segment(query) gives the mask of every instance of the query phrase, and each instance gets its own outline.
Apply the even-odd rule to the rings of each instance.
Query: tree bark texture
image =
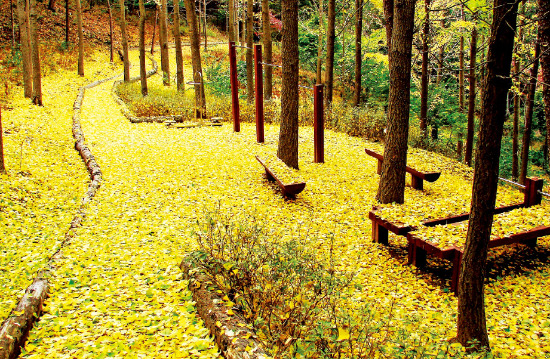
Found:
[[[328,22],[327,35],[327,44],[326,65],[325,72],[326,70],[325,79],[326,93],[325,95],[327,103],[331,104],[333,96],[333,82],[335,41],[335,0],[328,0],[328,14],[327,18]]]
[[[356,10],[355,35],[355,86],[353,106],[360,106],[361,98],[361,92],[362,88],[361,83],[361,72],[362,58],[361,47],[362,33],[363,11],[363,0],[356,0],[355,3]]]
[[[126,29],[125,8],[125,4],[124,0],[119,0],[120,8],[120,23],[122,38],[123,55],[124,71],[124,81],[126,82],[130,81],[130,64],[129,60],[128,41],[128,37]]]
[[[22,57],[24,92],[24,96],[31,99],[32,93],[32,69],[31,52],[29,26],[29,19],[27,9],[26,0],[17,0],[17,9],[18,21],[20,32],[20,37]]]
[[[153,25],[153,31],[152,36],[150,53],[152,54],[154,53],[155,41],[156,30],[159,16],[158,13],[158,5],[156,5],[155,8],[155,13]]]
[[[170,76],[169,55],[168,42],[167,19],[167,0],[162,0],[160,7],[160,14],[159,18],[160,22],[159,30],[160,36],[161,66],[161,70],[163,74],[163,83],[166,87],[170,85]],[[195,13],[194,2],[192,7],[190,11]]]
[[[78,72],[79,76],[84,76],[84,42],[82,26],[82,19],[81,0],[75,0],[77,16],[77,23],[79,43],[78,45],[79,49],[78,68]]]
[[[494,0],[493,19],[487,57],[487,74],[482,99],[482,110],[473,182],[471,212],[464,253],[461,266],[458,293],[458,311],[457,340],[465,346],[474,340],[478,341],[474,348],[489,347],[486,325],[484,293],[484,281],[486,274],[486,261],[496,199],[501,141],[506,114],[506,97],[511,86],[510,71],[516,25],[518,2],[514,0]]]
[[[272,40],[270,19],[269,8],[269,0],[262,0],[262,31],[263,29],[264,61],[267,63],[272,63]],[[266,100],[271,100],[272,96],[272,66],[264,66],[264,96]]]
[[[391,52],[391,47],[392,35],[394,15],[394,0],[384,0],[383,5],[385,24],[387,43],[388,52],[388,56],[390,56]]]
[[[520,45],[523,41],[523,18],[520,16],[518,35],[518,42],[515,46],[516,57],[514,59],[514,77],[516,78],[518,90],[514,97],[513,129],[512,132],[512,178],[516,180],[519,178],[519,120],[521,101],[521,91],[519,91],[521,84],[519,75],[521,64],[521,59],[519,55]],[[522,5],[521,13],[523,13],[524,5]]]
[[[282,161],[290,167],[298,169],[298,116],[299,94],[298,88],[299,74],[298,31],[298,0],[282,0],[282,20],[283,24],[282,33],[282,82],[281,105],[281,121],[278,146],[277,155]]]
[[[139,52],[140,70],[140,74],[141,90],[142,96],[147,96],[148,92],[147,83],[147,72],[146,68],[145,47],[145,20],[146,16],[145,7],[143,1],[145,0],[139,0],[139,9],[140,13],[139,24]]]
[[[247,0],[246,23],[246,47],[247,45],[246,54],[247,83],[247,99],[248,103],[254,103],[254,75],[253,52],[253,35],[254,31],[253,26],[253,0]]]
[[[13,11],[13,0],[10,0],[10,12],[11,32],[11,40],[12,52],[12,56],[16,55],[15,54],[16,47],[15,32],[15,28]]]
[[[441,81],[443,75],[444,59],[445,44],[440,44],[439,50],[438,53],[438,65],[436,82],[438,86],[439,85]],[[444,31],[445,25],[445,21],[441,19],[440,23],[441,29],[443,29]]]
[[[41,76],[40,51],[40,43],[38,31],[36,4],[36,0],[30,0],[30,20],[31,48],[31,52],[33,72],[33,81],[32,102],[37,105],[42,106],[43,104],[42,99]]]
[[[180,30],[180,14],[179,1],[174,1],[173,28],[173,33],[175,44],[176,66],[176,75],[177,87],[178,91],[184,91],[185,89],[184,77],[183,58],[181,37]]]
[[[430,6],[430,0],[425,0],[425,11],[426,15],[424,23],[422,41],[423,41],[422,56],[422,64],[421,87],[421,97],[420,120],[420,129],[423,137],[427,137],[427,127],[428,119],[427,121],[428,103],[428,92],[429,76],[428,72],[429,62],[429,42],[430,22],[429,18]]]
[[[539,67],[540,47],[538,39],[535,45],[535,51],[533,63],[531,70],[528,88],[528,92],[525,110],[525,117],[523,138],[522,145],[521,168],[519,179],[520,183],[524,184],[527,176],[529,157],[530,140],[531,138],[534,103],[538,72]]]
[[[459,106],[460,112],[464,113],[464,38],[462,35],[460,39],[459,61]]]
[[[469,100],[467,124],[466,150],[465,153],[465,162],[468,166],[472,166],[472,157],[475,126],[475,110],[476,88],[476,75],[475,70],[476,66],[477,46],[477,29],[474,25],[471,36],[470,53],[470,62],[469,85]]]
[[[204,19],[204,24],[203,28],[204,34],[204,44],[205,52],[207,49],[207,15],[206,0],[203,1]]]
[[[114,47],[113,40],[113,35],[112,16],[112,12],[110,0],[107,0],[108,7],[109,21],[110,50],[110,62],[113,62],[114,60],[114,54],[113,45]]]
[[[316,84],[322,84],[322,67],[323,45],[323,35],[325,30],[324,27],[324,9],[323,0],[319,0],[319,17],[318,40],[317,62],[316,67]]]
[[[236,40],[235,21],[236,23],[235,8],[235,0],[229,0],[228,4],[229,22],[228,31],[229,41],[231,42],[235,42]],[[263,3],[262,1],[262,6],[264,6]],[[264,27],[264,31],[265,33],[265,29]]]
[[[6,174],[5,162],[4,160],[3,141],[3,132],[2,125],[1,106],[0,109],[0,174]]]
[[[404,198],[408,132],[409,128],[410,94],[411,61],[414,20],[415,0],[395,0],[394,5],[394,20],[392,34],[389,70],[390,74],[390,87],[388,104],[387,135],[385,143],[384,157],[377,196],[377,200],[382,203],[404,203]]]
[[[197,108],[197,117],[204,118],[206,117],[206,104],[204,90],[204,85],[202,75],[202,68],[200,50],[200,35],[198,31],[197,17],[195,12],[194,1],[192,0],[185,0],[185,4],[188,24],[190,33],[191,50],[193,74],[193,82],[201,85],[194,85],[195,91],[195,101]]]
[[[550,156],[548,152],[550,145],[550,2],[546,0],[538,0],[539,10],[539,28],[541,52],[542,55],[540,61],[541,62],[543,86],[543,93],[544,109],[546,121],[546,170],[550,173]]]

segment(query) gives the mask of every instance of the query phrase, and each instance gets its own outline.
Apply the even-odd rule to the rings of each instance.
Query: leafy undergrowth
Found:
[[[43,268],[49,258],[59,247],[84,194],[88,177],[81,160],[74,148],[71,130],[72,124],[72,106],[79,86],[112,74],[114,69],[105,65],[104,58],[97,54],[95,61],[87,63],[88,73],[93,75],[83,78],[76,75],[76,71],[61,71],[43,79],[43,95],[44,107],[32,105],[29,99],[23,98],[22,91],[14,93],[8,109],[3,109],[2,118],[4,133],[4,151],[8,175],[0,175],[0,318],[2,322],[22,296],[27,286],[31,284],[36,272]]]
[[[530,230],[540,226],[550,226],[550,207],[544,202],[540,205],[527,208],[522,208],[501,214],[495,215],[494,217],[491,235],[491,239],[503,238],[513,234]],[[444,249],[453,245],[463,249],[465,243],[468,226],[468,220],[451,225],[428,227],[422,227],[417,231],[413,232],[416,236],[432,243]]]

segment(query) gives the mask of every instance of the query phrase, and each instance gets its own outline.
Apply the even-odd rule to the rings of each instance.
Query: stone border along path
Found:
[[[41,317],[43,304],[48,295],[48,290],[50,286],[49,279],[50,274],[55,268],[55,262],[59,257],[64,246],[75,236],[77,228],[81,226],[86,215],[85,208],[95,195],[101,184],[102,176],[101,170],[85,141],[84,135],[80,123],[80,112],[84,96],[85,90],[99,85],[114,79],[122,75],[120,74],[94,82],[80,88],[73,106],[73,121],[72,130],[75,141],[75,148],[79,153],[83,160],[90,175],[90,182],[77,213],[71,222],[68,230],[59,248],[48,260],[46,268],[38,272],[32,284],[27,288],[23,297],[5,321],[0,329],[0,359],[9,359],[16,358],[20,353],[20,347],[24,345],[34,324]]]

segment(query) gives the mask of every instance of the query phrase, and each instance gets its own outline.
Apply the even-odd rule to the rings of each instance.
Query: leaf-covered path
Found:
[[[53,285],[44,316],[32,332],[23,358],[117,357],[122,358],[218,357],[217,349],[195,312],[190,293],[178,267],[183,256],[196,246],[190,231],[205,211],[217,208],[243,218],[256,217],[274,237],[299,237],[321,253],[328,253],[333,237],[335,262],[338,269],[352,271],[355,276],[349,304],[351,312],[366,303],[379,311],[374,320],[387,320],[387,309],[392,308],[390,323],[396,332],[404,331],[403,345],[437,343],[453,337],[456,320],[456,299],[442,289],[433,276],[404,264],[405,239],[392,237],[394,256],[386,248],[370,242],[371,229],[368,213],[372,207],[377,186],[376,162],[364,154],[366,144],[380,150],[378,145],[330,131],[326,133],[326,164],[313,164],[312,128],[300,128],[300,175],[307,183],[306,190],[294,201],[284,201],[276,188],[264,182],[263,171],[253,155],[275,154],[278,126],[266,126],[266,144],[255,144],[254,126],[243,124],[241,133],[235,133],[227,122],[221,128],[167,129],[163,124],[131,124],[120,112],[110,94],[112,81],[86,91],[81,119],[87,142],[102,169],[104,181],[94,200],[89,204],[84,225],[63,252],[52,281]],[[496,355],[503,357],[518,356],[543,357],[549,353],[550,323],[547,318],[550,310],[546,288],[550,285],[548,265],[526,274],[509,275],[488,284],[487,309],[491,340]],[[469,172],[464,167],[440,156],[418,152],[415,160],[446,169],[445,175],[421,193],[406,187],[407,201],[422,203],[452,197],[454,202],[468,203],[470,184],[462,172]],[[504,202],[516,201],[519,197],[505,191]],[[547,238],[539,244],[546,249],[549,243]]]

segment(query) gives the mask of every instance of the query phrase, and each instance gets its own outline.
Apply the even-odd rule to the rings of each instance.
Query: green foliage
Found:
[[[223,60],[214,61],[208,64],[207,64],[205,72],[206,73],[207,81],[205,85],[214,95],[223,96],[229,96],[231,93],[230,77],[230,73],[228,68],[223,66],[225,60],[221,59]]]
[[[299,53],[300,65],[302,68],[315,69],[316,67],[317,56],[318,48],[318,37],[316,34],[301,32],[298,38]]]

